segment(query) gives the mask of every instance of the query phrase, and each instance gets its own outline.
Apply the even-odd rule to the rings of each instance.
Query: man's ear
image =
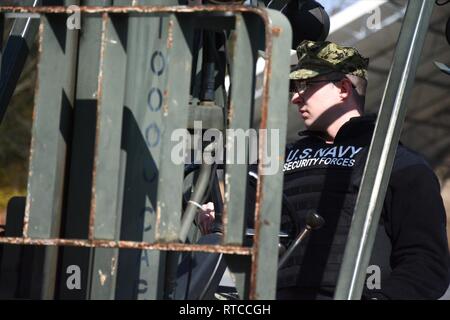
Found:
[[[348,99],[351,95],[353,91],[353,86],[351,82],[348,78],[344,78],[339,82],[341,82],[340,91],[340,96],[342,100],[344,100]]]

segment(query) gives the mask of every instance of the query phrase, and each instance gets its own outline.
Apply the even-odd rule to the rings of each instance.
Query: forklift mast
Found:
[[[283,173],[281,169],[266,175],[267,163],[261,157],[271,151],[279,156],[271,164],[283,169],[287,124],[287,113],[291,49],[303,39],[326,40],[330,28],[328,15],[318,2],[310,0],[228,0],[26,0],[0,5],[0,35],[6,19],[15,19],[7,41],[2,45],[0,36],[0,126],[31,48],[37,40],[38,59],[27,190],[26,197],[13,197],[8,204],[5,234],[0,239],[0,297],[42,299],[173,299],[181,257],[194,253],[220,256],[230,271],[240,299],[275,299],[279,248],[280,215],[283,198]],[[335,299],[360,299],[389,178],[406,111],[406,101],[411,91],[435,0],[411,1],[407,8],[378,116],[339,276]],[[236,144],[229,130],[256,131],[257,135],[258,172],[256,181],[255,224],[250,238],[245,226],[246,191],[250,163],[237,163],[227,156]],[[206,199],[214,202],[222,235],[217,243],[197,243],[196,210]],[[173,159],[181,143],[172,135],[181,129],[203,152],[198,166]],[[206,163],[205,152],[226,153],[224,164]],[[209,129],[215,130],[223,143],[206,139],[204,133]],[[182,159],[189,159],[195,150],[182,147]],[[248,160],[253,149],[244,143],[244,158]],[[71,281],[75,272],[82,274],[79,283]],[[279,143],[267,146],[275,138]]]

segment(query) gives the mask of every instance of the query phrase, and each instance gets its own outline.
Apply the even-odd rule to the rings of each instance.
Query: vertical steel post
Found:
[[[434,0],[417,1],[413,0],[409,2],[388,79],[370,148],[354,212],[351,228],[349,234],[335,294],[335,299],[361,299],[367,267],[369,262],[385,195],[406,111],[406,103],[413,85],[416,71],[434,5]]]
[[[78,30],[69,30],[66,26],[67,15],[63,14],[51,16],[46,16],[41,19],[39,38],[39,45],[40,59],[38,65],[38,76],[37,81],[39,85],[36,90],[35,99],[34,120],[32,130],[32,134],[26,208],[24,220],[24,237],[45,239],[59,237],[66,185],[67,159],[71,141],[72,108],[74,103],[76,59],[78,39]],[[43,253],[44,263],[41,270],[42,275],[36,283],[41,288],[36,288],[39,298],[50,299],[54,298],[54,290],[57,262],[57,247],[48,246]],[[65,5],[78,4],[77,0],[66,0]]]
[[[165,91],[171,66],[169,54],[173,49],[171,45],[176,41],[171,33],[172,15],[166,14],[129,14],[128,22],[126,86],[124,104],[121,153],[120,176],[123,194],[119,194],[119,201],[123,213],[120,234],[122,240],[155,242],[157,195],[160,164],[160,155],[162,151],[162,133],[163,113],[167,104]],[[144,250],[120,250],[116,294],[117,299],[157,299],[162,297],[162,288],[165,252]],[[131,2],[135,5],[178,5],[178,0],[140,0]],[[119,5],[117,0],[114,4]]]
[[[168,97],[163,106],[163,121],[161,133],[161,137],[162,145],[160,163],[160,171],[158,185],[158,191],[156,237],[156,241],[178,241],[179,236],[181,212],[181,203],[172,199],[181,199],[182,191],[182,183],[184,172],[184,167],[175,164],[171,158],[172,149],[177,143],[171,139],[173,132],[178,129],[182,129],[186,128],[188,121],[188,108],[192,58],[192,50],[193,30],[185,20],[180,16],[173,15],[169,24],[169,40],[170,44],[168,56],[170,63],[168,67],[168,81],[170,85],[167,90]]]
[[[275,299],[278,258],[278,237],[280,226],[281,198],[283,187],[283,171],[285,143],[286,139],[289,74],[289,55],[292,38],[292,32],[290,24],[286,17],[278,11],[268,9],[269,23],[266,27],[272,35],[269,44],[266,38],[266,56],[272,57],[266,60],[264,78],[264,85],[266,89],[263,93],[260,128],[267,129],[267,134],[260,132],[259,137],[259,162],[258,171],[259,177],[257,187],[257,202],[255,212],[257,219],[255,227],[254,252],[252,259],[252,267],[250,299]],[[265,159],[265,155],[270,157]]]
[[[91,227],[89,231],[89,236],[95,239],[119,240],[122,211],[120,199],[123,188],[120,174],[122,125],[123,119],[123,104],[125,92],[126,61],[125,42],[126,37],[127,17],[121,15],[117,16],[102,14],[102,37],[100,51],[100,65],[98,79],[97,97],[96,136],[92,177],[92,185],[90,217]],[[93,269],[90,299],[113,299],[115,295],[115,290],[119,249],[103,249],[97,248],[94,253]]]
[[[167,40],[171,42],[168,54],[168,60],[170,64],[168,68],[168,96],[163,106],[163,118],[161,138],[162,143],[159,174],[155,237],[157,241],[165,242],[170,241],[178,241],[181,227],[181,202],[172,199],[182,199],[182,189],[184,174],[184,166],[175,164],[171,157],[173,148],[177,144],[172,139],[172,134],[178,129],[186,129],[188,122],[188,109],[192,59],[192,51],[193,33],[192,22],[180,15],[171,15],[169,26],[169,37],[174,37]],[[165,294],[171,294],[171,276],[175,261],[176,254],[170,253],[171,258],[167,260],[167,272],[165,276],[167,285]]]
[[[99,77],[106,50],[101,58],[101,46],[105,45],[103,41],[106,33],[106,23],[100,14],[83,14],[79,43],[77,67],[76,94],[73,113],[72,138],[70,160],[71,165],[68,174],[67,206],[64,219],[64,233],[63,237],[73,239],[85,239],[89,238],[90,207],[95,205],[92,194],[93,184],[94,161],[98,137],[96,133],[99,120],[98,112],[100,102],[104,94],[100,85],[104,82],[98,80],[106,77]],[[90,296],[91,282],[99,278],[99,272],[95,272],[95,249],[89,248],[63,247],[61,251],[61,265],[58,298],[63,299],[88,299]],[[67,272],[65,272],[70,265],[76,265],[80,267],[82,277],[80,290],[70,290],[66,285]],[[110,5],[112,1],[96,0],[85,0],[83,5],[95,6]],[[102,289],[109,288],[110,276],[103,283]],[[112,82],[119,80],[121,73],[107,81]],[[114,152],[111,147],[103,153]],[[113,188],[115,184],[111,181],[109,187]],[[108,222],[115,222],[115,219],[107,219]],[[111,162],[118,161],[111,156]],[[115,135],[120,134],[120,130],[116,130]],[[119,69],[121,62],[116,62]],[[109,208],[108,213],[115,212]],[[115,249],[104,249],[109,252]],[[120,149],[120,139],[117,148]],[[121,122],[116,126],[120,128]],[[111,202],[112,207],[115,202]]]
[[[232,71],[231,78],[231,97],[228,112],[229,129],[237,134],[226,134],[226,156],[227,160],[225,172],[225,195],[223,219],[225,223],[224,236],[224,244],[235,244],[242,245],[244,236],[244,218],[247,181],[247,166],[249,158],[249,149],[251,149],[251,143],[257,143],[257,136],[253,129],[249,131],[254,101],[255,74],[257,46],[255,34],[258,26],[259,18],[253,15],[237,14],[235,18],[235,29],[231,37],[232,61],[231,67]]]
[[[224,244],[234,244],[243,245],[245,232],[244,227],[246,202],[247,174],[249,161],[251,156],[258,156],[250,153],[255,150],[251,144],[257,144],[257,136],[251,128],[252,117],[254,105],[255,73],[258,39],[256,35],[264,29],[257,29],[262,26],[258,16],[243,14],[235,14],[235,28],[232,34],[230,43],[231,55],[231,91],[228,112],[229,129],[235,130],[236,134],[225,134],[226,158],[224,204],[223,220],[224,224]],[[249,257],[237,257],[225,255],[226,262],[235,280],[236,288],[240,297],[244,298],[248,297],[250,278]]]

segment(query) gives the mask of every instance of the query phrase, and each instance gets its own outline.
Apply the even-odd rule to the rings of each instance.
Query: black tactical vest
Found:
[[[303,132],[304,138],[289,146],[286,151],[284,170],[284,192],[292,209],[295,213],[293,217],[283,214],[281,224],[281,230],[291,232],[295,229],[299,232],[305,228],[305,218],[311,212],[320,214],[325,220],[324,226],[320,230],[312,231],[279,272],[278,281],[278,288],[295,287],[299,290],[312,293],[311,299],[316,294],[326,292],[332,295],[336,284],[344,252],[347,237],[350,227],[354,208],[370,143],[374,125],[374,117],[366,117],[354,118],[348,122],[341,128],[336,137],[334,144],[326,144],[324,140],[312,132]],[[389,271],[389,240],[381,224],[378,232],[371,263],[375,263],[382,268],[383,274]],[[292,224],[297,225],[294,229]]]

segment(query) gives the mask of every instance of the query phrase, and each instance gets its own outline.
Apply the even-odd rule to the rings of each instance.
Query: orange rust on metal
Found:
[[[163,116],[167,116],[168,114],[169,109],[168,102],[168,101],[167,98],[163,104],[162,108]]]
[[[236,12],[252,12],[261,16],[265,20],[269,20],[263,9],[253,7],[238,5],[199,5],[197,6],[102,6],[80,6],[78,11],[82,13],[112,13],[116,14],[137,13],[189,13],[212,12],[222,12],[225,14]],[[24,6],[0,6],[0,12],[25,13],[56,14],[62,14],[69,13],[68,7],[62,6],[42,6],[38,7]]]
[[[256,280],[257,263],[259,256],[259,249],[258,245],[260,241],[260,232],[261,226],[259,222],[260,220],[260,214],[261,206],[260,204],[264,197],[263,190],[264,178],[265,176],[261,174],[263,171],[263,162],[259,161],[258,168],[259,178],[257,182],[257,187],[255,203],[255,210],[254,214],[255,218],[255,232],[253,244],[253,250],[250,282],[249,299],[258,299],[256,290],[256,286],[257,278]],[[271,54],[272,50],[272,35],[270,31],[272,28],[270,20],[267,15],[263,16],[265,31],[265,56],[264,54],[265,64],[263,82],[263,88],[261,106],[261,118],[259,128],[262,129],[267,129],[268,104],[269,96],[270,78],[272,66]],[[266,143],[265,139],[265,135],[260,135],[258,153],[259,159],[263,159],[264,153],[264,148]]]
[[[99,69],[97,87],[97,110],[95,139],[94,154],[94,160],[92,174],[92,186],[91,193],[92,197],[89,218],[88,235],[88,239],[90,240],[94,239],[95,227],[95,221],[97,198],[96,192],[97,178],[97,162],[99,150],[98,146],[99,140],[99,133],[101,129],[101,117],[100,115],[102,106],[103,82],[104,75],[103,72],[104,60],[106,41],[106,26],[108,21],[108,17],[107,13],[102,13],[102,22],[101,35],[100,48]]]
[[[167,47],[168,49],[172,48],[173,44],[173,33],[174,23],[173,19],[176,17],[171,17],[169,20],[168,32],[167,43]]]
[[[159,228],[160,230],[161,216],[161,205],[159,201],[158,200],[156,211],[156,215],[155,224],[156,226],[155,231],[155,235],[156,239],[159,239],[160,237],[160,233]]]
[[[253,249],[250,247],[216,245],[203,245],[174,243],[153,243],[145,242],[123,241],[97,240],[64,239],[41,239],[14,237],[0,237],[0,243],[19,245],[57,246],[89,247],[102,248],[136,249],[147,250],[175,251],[188,252],[198,251],[202,252],[217,253],[244,255],[251,255]]]
[[[257,182],[257,189],[255,203],[255,213],[254,211],[255,219],[255,232],[253,242],[253,251],[251,269],[250,283],[249,298],[252,299],[256,299],[255,294],[256,296],[256,282],[257,260],[259,252],[258,244],[260,240],[260,227],[259,222],[260,218],[259,213],[260,215],[260,203],[262,196],[261,197],[262,191],[262,183],[261,178],[262,180],[263,175],[259,175],[259,178]],[[261,168],[257,169],[260,170]]]
[[[213,12],[218,13],[221,12],[226,15],[230,13],[253,13],[259,16],[263,20],[265,29],[265,42],[266,46],[265,53],[266,66],[264,71],[262,100],[261,107],[261,119],[259,128],[264,130],[267,126],[267,115],[271,69],[272,33],[272,27],[267,12],[263,9],[252,7],[236,5],[213,5],[209,6],[118,6],[108,7],[80,6],[80,12],[85,13],[134,13],[203,13]],[[259,180],[258,178],[255,211],[255,233],[253,249],[250,290],[250,298],[254,299],[256,295],[255,289],[256,283],[256,263],[259,252],[258,247],[260,226],[259,222],[260,202],[263,198],[262,186],[265,177],[261,174]],[[39,7],[9,6],[0,7],[0,12],[31,13],[40,13],[44,14],[59,13],[63,14],[67,12],[67,8],[62,6],[43,6]],[[265,141],[260,138],[258,154],[262,160],[263,148]],[[262,161],[258,166],[259,173],[262,172]]]
[[[272,29],[272,33],[273,35],[278,37],[281,33],[282,32],[282,28],[278,27],[273,27]]]
[[[224,236],[225,240],[227,238],[228,226],[228,207],[230,191],[229,182],[229,174],[225,172],[224,181],[224,200],[225,198],[223,209],[222,218],[222,222],[224,226]]]
[[[167,116],[168,114],[168,109],[169,111],[168,104],[169,104],[168,97],[168,90],[166,89],[163,94],[163,101],[162,112],[164,116]]]
[[[233,118],[234,112],[234,104],[232,100],[229,104],[228,109],[228,121],[230,124]]]
[[[263,193],[264,175],[262,175],[263,169],[262,162],[260,161],[258,168],[259,177],[257,181],[257,186],[255,204],[255,210],[254,214],[255,218],[255,232],[253,244],[253,250],[251,270],[249,299],[258,299],[256,291],[256,278],[257,264],[259,253],[259,249],[258,245],[260,240],[260,231],[261,227],[260,223],[260,218],[261,202],[263,198]],[[267,70],[270,66],[270,59],[266,59],[266,67],[264,73],[264,82],[263,89],[264,87],[262,102],[260,128],[266,128],[267,122],[268,96],[267,87],[269,78],[267,74]],[[259,150],[258,148],[259,159],[263,159],[265,143],[265,135],[261,135],[259,141]]]

